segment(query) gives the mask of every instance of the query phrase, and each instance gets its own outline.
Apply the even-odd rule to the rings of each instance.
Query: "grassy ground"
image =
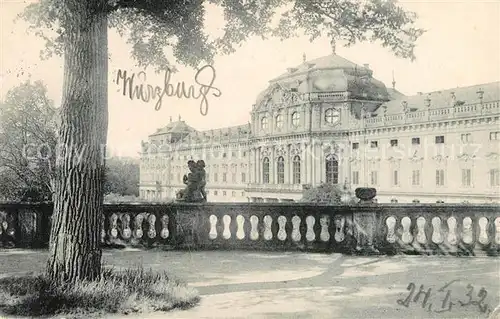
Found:
[[[0,279],[0,311],[6,315],[25,316],[58,316],[62,315],[66,318],[84,318],[104,316],[108,314],[121,314],[144,313],[158,311],[168,311],[178,308],[190,308],[199,303],[200,299],[198,292],[194,289],[179,281],[169,277],[166,272],[156,272],[139,268],[119,271],[108,268],[104,268],[100,281],[92,282],[82,282],[74,286],[54,286],[43,275],[31,276],[13,276]]]

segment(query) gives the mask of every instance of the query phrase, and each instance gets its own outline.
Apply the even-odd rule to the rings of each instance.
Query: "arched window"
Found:
[[[263,117],[261,120],[261,127],[264,131],[265,130],[268,128],[268,119],[267,117]]]
[[[332,108],[325,110],[325,121],[330,124],[336,123],[339,119],[340,116],[339,111],[336,110]]]
[[[331,154],[326,157],[326,182],[329,183],[334,184],[338,184],[338,162],[334,155]]]
[[[295,127],[299,126],[300,122],[300,113],[298,112],[294,112],[292,115],[292,125]]]
[[[284,169],[284,158],[280,156],[277,161],[277,183],[280,184],[284,184],[284,174],[285,176]]]
[[[301,167],[299,166],[301,165],[300,160],[300,158],[297,154],[293,159],[293,184],[299,184],[301,183],[300,172]]]
[[[270,165],[269,161],[269,157],[268,159],[267,157],[263,159],[263,182],[264,184],[268,184],[269,183],[270,169],[269,165]]]
[[[278,128],[282,128],[283,126],[283,116],[280,114],[279,113],[276,117],[276,127]]]

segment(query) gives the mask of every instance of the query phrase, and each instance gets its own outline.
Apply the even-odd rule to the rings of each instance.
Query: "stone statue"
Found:
[[[206,184],[205,176],[206,174],[204,169],[205,165],[203,161],[198,161],[198,163],[190,159],[187,164],[190,171],[188,174],[183,176],[183,183],[186,184],[186,188],[182,190],[177,193],[177,200],[187,202],[202,202],[206,201],[206,193],[204,188]]]

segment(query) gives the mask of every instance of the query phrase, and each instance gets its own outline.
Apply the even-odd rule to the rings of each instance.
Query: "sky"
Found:
[[[108,144],[113,156],[137,156],[142,141],[159,128],[180,117],[189,125],[198,130],[206,130],[247,123],[250,119],[250,112],[258,94],[268,86],[268,81],[285,72],[287,68],[301,64],[304,53],[308,61],[332,53],[329,38],[320,38],[311,43],[306,36],[286,40],[251,38],[232,55],[217,56],[214,62],[215,78],[213,86],[221,91],[219,98],[208,94],[209,109],[206,115],[200,114],[200,100],[164,97],[160,110],[155,110],[155,101],[130,100],[122,94],[121,87],[114,82],[118,70],[125,70],[128,74],[141,71],[130,56],[130,47],[123,38],[111,31],[109,35],[109,49],[111,56],[109,67],[109,115]],[[337,43],[336,54],[361,65],[368,63],[375,76],[390,88],[394,73],[396,89],[407,95],[491,82],[500,80],[500,0],[488,1],[473,0],[461,1],[414,0],[400,2],[405,9],[416,12],[418,16],[417,26],[428,30],[417,42],[416,61],[398,58],[389,50],[376,43],[361,43],[348,48],[343,47],[341,42]],[[63,66],[62,59],[58,57],[42,61],[39,54],[44,45],[44,41],[27,32],[28,24],[23,21],[13,22],[14,17],[23,10],[30,1],[0,0],[0,97],[2,101],[8,90],[27,80],[41,80],[47,85],[49,97],[59,106],[61,97]],[[217,8],[208,8],[206,24],[206,34],[214,34],[220,32],[222,18]],[[188,85],[193,84],[196,70],[177,65],[180,71],[172,75],[172,83],[183,81]],[[147,69],[147,83],[162,86],[164,76]]]

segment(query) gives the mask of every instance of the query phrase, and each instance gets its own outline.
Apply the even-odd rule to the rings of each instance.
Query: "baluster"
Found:
[[[495,226],[495,242],[500,245],[500,217],[497,217],[495,220],[494,224]]]
[[[217,216],[213,215],[210,215],[209,220],[210,223],[210,227],[209,238],[212,239],[212,240],[217,238],[217,236],[218,236],[216,227],[217,223]]]
[[[321,230],[320,235],[320,239],[324,242],[328,242],[330,239],[330,234],[328,230],[330,222],[329,216],[327,215],[323,215],[320,219]]]
[[[463,233],[462,239],[465,244],[470,244],[474,241],[473,240],[472,219],[469,217],[467,217],[463,219],[462,231]]]
[[[160,236],[165,239],[169,237],[169,216],[166,214],[164,214],[161,219],[161,224],[162,228],[161,229]]]
[[[344,230],[345,228],[345,217],[340,215],[336,215],[334,218],[335,222],[335,233],[334,237],[336,241],[337,242],[342,242],[345,238]]]
[[[456,230],[457,222],[455,218],[454,217],[450,217],[447,221],[449,231],[448,232],[447,241],[452,245],[457,245],[458,241]]]
[[[130,238],[131,234],[131,231],[129,223],[130,223],[130,218],[129,214],[124,214],[121,216],[122,226],[122,236],[125,240],[126,239]]]
[[[244,226],[245,220],[243,216],[242,215],[238,215],[236,219],[237,224],[237,228],[236,237],[241,240],[245,238]]]
[[[272,229],[272,218],[270,215],[266,215],[264,218],[264,239],[266,240],[270,240],[273,238]]]
[[[118,234],[117,226],[117,222],[118,218],[116,214],[114,212],[110,217],[110,223],[111,227],[110,234],[112,238],[116,238]]]
[[[433,231],[431,240],[436,244],[440,244],[442,243],[444,239],[442,235],[441,224],[441,220],[439,217],[435,217],[432,219]]]
[[[135,237],[138,238],[142,238],[143,234],[142,226],[144,218],[143,214],[141,213],[137,215],[135,219]]]
[[[231,221],[231,217],[228,215],[224,215],[223,218],[224,227],[223,234],[223,238],[226,239],[230,239],[231,237],[230,225]]]
[[[104,221],[106,217],[105,216],[104,214],[101,219],[101,242],[104,243],[106,235],[105,227],[105,223]],[[0,232],[1,235],[1,230]],[[0,228],[1,229],[1,226]]]
[[[292,219],[293,230],[292,231],[291,237],[293,241],[299,241],[301,240],[300,227],[301,218],[297,216],[294,216]]]
[[[409,244],[413,241],[413,237],[410,231],[411,223],[411,219],[408,217],[404,217],[401,221],[402,227],[403,225],[403,232],[401,240],[402,238],[403,243],[408,244]]]
[[[286,240],[287,236],[285,227],[286,223],[287,220],[285,216],[282,215],[278,217],[278,224],[279,228],[277,236],[279,240],[283,241]]]
[[[392,216],[391,216],[386,219],[387,232],[387,236],[386,238],[387,242],[391,243],[395,243],[396,242],[395,227],[396,223],[396,219]]]
[[[148,230],[148,237],[151,238],[151,239],[156,237],[156,231],[155,227],[156,217],[154,214],[150,214],[148,218],[148,225],[149,223]]]
[[[250,239],[253,240],[258,240],[259,236],[258,228],[258,224],[259,220],[257,216],[253,215],[252,215],[250,219],[251,228],[250,235]]]
[[[418,218],[417,219],[417,228],[418,230],[416,238],[417,238],[417,242],[420,244],[426,244],[427,242],[426,234],[425,233],[425,228],[426,220],[424,217],[420,217]]]
[[[479,229],[479,237],[478,241],[483,245],[485,245],[489,243],[488,232],[487,234],[488,219],[484,217],[480,217],[478,221]]]
[[[315,217],[310,215],[306,217],[306,223],[307,227],[306,236],[307,241],[311,241],[315,240],[314,226],[315,222]]]

